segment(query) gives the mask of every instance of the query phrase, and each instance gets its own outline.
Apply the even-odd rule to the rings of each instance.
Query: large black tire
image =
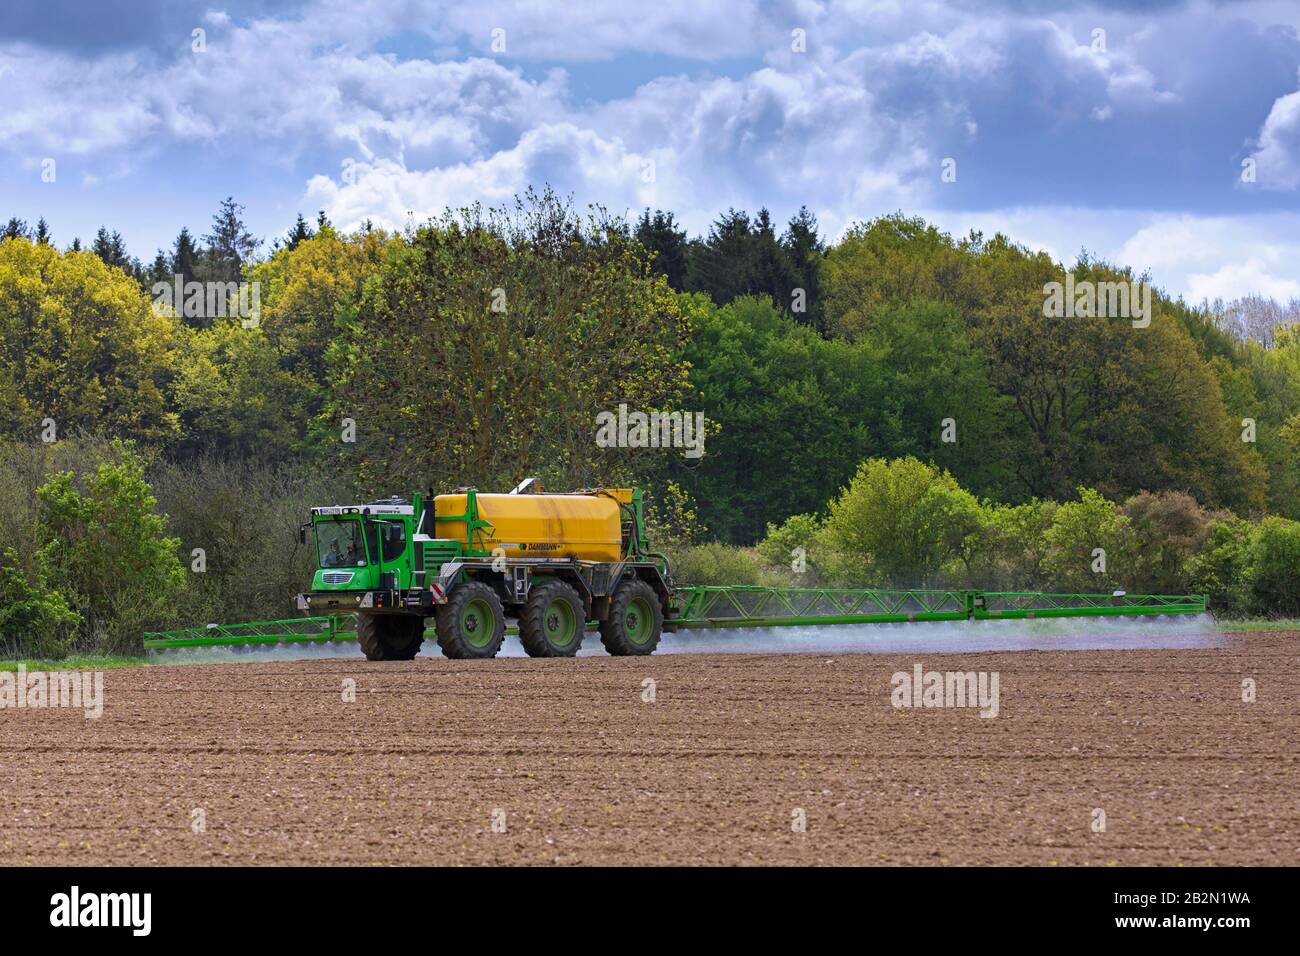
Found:
[[[437,641],[446,657],[454,659],[474,659],[495,657],[504,641],[505,619],[501,602],[495,591],[484,583],[471,581],[456,586],[451,592],[446,603],[437,607],[435,614]]]
[[[602,642],[609,654],[616,656],[642,656],[652,654],[659,642],[662,634],[663,615],[659,597],[652,587],[641,579],[629,578],[619,586],[611,602],[608,620],[600,622],[599,628]]]
[[[367,659],[373,661],[413,660],[418,653],[423,642],[424,620],[419,615],[399,614],[373,614],[359,613],[357,617],[357,634],[358,642]]]
[[[560,580],[551,580],[533,587],[519,619],[519,633],[522,645],[530,657],[573,657],[582,645],[586,621],[585,608],[577,590]]]

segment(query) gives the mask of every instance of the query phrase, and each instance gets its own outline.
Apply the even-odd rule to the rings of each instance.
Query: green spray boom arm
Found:
[[[969,590],[897,590],[720,586],[695,586],[675,589],[665,630],[940,621],[1203,614],[1208,610],[1205,595],[1060,594],[1033,592],[989,592]],[[145,649],[313,642],[355,639],[355,620],[350,614],[225,625],[212,625],[175,631],[145,633]]]

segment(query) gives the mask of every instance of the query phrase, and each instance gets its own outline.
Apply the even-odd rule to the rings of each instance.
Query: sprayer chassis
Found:
[[[593,562],[571,559],[523,558],[465,558],[442,565],[437,577],[426,586],[403,589],[374,589],[354,591],[316,591],[299,594],[296,602],[298,610],[311,613],[365,612],[370,613],[417,613],[429,617],[438,605],[445,604],[456,585],[477,581],[488,584],[506,606],[523,605],[536,581],[561,580],[577,590],[587,609],[589,621],[607,620],[610,602],[620,584],[629,578],[645,581],[659,596],[667,618],[674,595],[656,563],[635,561]]]

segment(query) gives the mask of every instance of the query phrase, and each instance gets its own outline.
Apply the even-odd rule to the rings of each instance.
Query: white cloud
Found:
[[[425,170],[405,168],[401,163],[385,159],[356,165],[353,183],[343,183],[322,175],[309,181],[305,203],[324,208],[335,223],[350,230],[369,217],[378,225],[396,229],[405,223],[409,213],[417,222],[476,200],[499,205],[533,184],[547,181],[561,191],[580,185],[609,198],[606,204],[616,214],[625,206],[633,208],[657,204],[653,183],[644,182],[645,160],[655,158],[632,152],[618,139],[604,139],[589,130],[563,123],[531,129],[523,134],[517,145],[478,160]]]
[[[1257,164],[1257,182],[1263,189],[1291,191],[1300,187],[1300,90],[1278,98],[1274,103],[1261,129],[1253,157]]]
[[[968,165],[962,148],[1016,126],[1031,143],[1062,134],[1104,135],[1141,115],[1188,106],[1141,54],[1156,34],[1126,27],[1123,13],[1108,14],[1108,50],[1090,46],[1091,13],[1046,18],[1019,10],[970,13],[941,0],[823,5],[806,0],[773,3],[673,0],[638,7],[610,0],[562,6],[475,0],[374,5],[350,0],[318,0],[297,19],[234,20],[219,11],[207,15],[207,52],[158,63],[139,53],[86,58],[0,43],[0,145],[28,164],[44,154],[85,156],[85,182],[109,180],[168,145],[197,146],[251,167],[307,165],[301,207],[322,209],[346,228],[368,219],[393,227],[478,200],[493,204],[543,182],[618,212],[649,206],[671,209],[691,231],[702,231],[723,209],[770,207],[779,220],[806,202],[831,236],[851,222],[900,209],[920,212],[951,231],[998,230],[1068,261],[1082,248],[1153,273],[1172,292],[1239,286],[1238,294],[1296,282],[1294,223],[1275,218],[1199,219],[1120,210],[1045,205],[957,211],[934,208],[981,172]],[[536,63],[585,64],[576,74],[591,84],[591,63],[629,52],[689,61],[615,99],[577,102],[564,69],[541,70]],[[1259,136],[1260,182],[1300,186],[1300,96],[1299,92],[1277,100]],[[420,33],[446,58],[422,59],[375,52],[396,32]],[[940,184],[940,163],[946,155],[960,158],[961,187]],[[497,26],[507,30],[507,56],[486,56]],[[808,53],[789,50],[790,29],[808,30]]]
[[[1191,302],[1212,301],[1219,299],[1230,301],[1251,293],[1255,293],[1284,302],[1300,297],[1300,283],[1297,279],[1280,277],[1269,272],[1269,264],[1259,259],[1250,259],[1245,261],[1228,264],[1211,274],[1195,273],[1188,277],[1188,297]]]

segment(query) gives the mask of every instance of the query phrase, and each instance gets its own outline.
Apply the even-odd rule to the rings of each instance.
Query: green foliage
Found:
[[[436,486],[509,487],[522,476],[539,475],[549,487],[568,488],[615,482],[655,467],[652,461],[674,453],[596,446],[596,417],[625,403],[631,410],[680,409],[688,388],[687,367],[679,357],[690,328],[664,278],[651,276],[624,227],[597,213],[582,220],[552,194],[530,194],[511,210],[468,209],[427,224],[389,250],[329,352],[335,385],[330,408],[335,423],[345,417],[356,421],[357,442],[341,446],[340,461],[356,473],[366,492],[405,487],[416,475]]]
[[[871,327],[858,336],[857,347],[867,349],[878,367],[882,390],[871,412],[876,448],[891,457],[914,455],[950,472],[964,485],[979,495],[1001,494],[1014,481],[1005,461],[1013,410],[1009,401],[993,389],[988,370],[971,341],[954,307],[928,301],[884,305],[876,312]],[[945,441],[945,426],[951,431]]]
[[[716,542],[671,550],[667,553],[671,562],[675,581],[680,585],[753,585],[774,586],[786,582],[769,571],[753,550],[731,546]]]
[[[1251,546],[1252,528],[1247,520],[1229,516],[1212,522],[1200,552],[1189,561],[1187,567],[1188,588],[1193,592],[1207,595],[1211,608],[1215,613],[1232,615],[1246,613],[1250,608]]]
[[[293,615],[292,597],[309,581],[315,564],[311,545],[301,546],[297,532],[313,506],[351,499],[345,484],[296,462],[272,465],[206,454],[181,464],[162,463],[152,474],[152,485],[161,511],[168,515],[168,531],[180,541],[180,551],[188,562],[186,591],[177,598],[177,619],[185,624],[284,618]],[[202,573],[193,573],[193,549],[204,549]]]
[[[752,542],[759,529],[790,514],[816,510],[849,481],[860,461],[874,453],[898,457],[914,455],[948,468],[980,492],[1000,486],[1007,478],[1002,458],[994,452],[1005,411],[950,309],[925,303],[888,309],[877,328],[857,341],[825,340],[811,329],[784,317],[768,299],[741,298],[717,310],[699,296],[685,298],[695,331],[685,353],[707,420],[723,423],[719,434],[711,435],[703,461],[680,479],[707,512],[710,525],[723,541]],[[943,420],[954,418],[957,442],[943,442]]]
[[[722,543],[759,543],[763,574],[789,577],[792,548],[805,547],[808,570],[796,583],[957,584],[988,588],[1206,592],[1218,612],[1292,614],[1294,525],[1262,515],[1300,520],[1300,335],[1280,327],[1268,345],[1235,339],[1220,315],[1157,295],[1149,328],[1121,320],[1045,317],[1043,285],[1064,279],[1067,267],[1004,236],[952,238],[919,218],[890,215],[852,228],[829,250],[804,209],[780,232],[767,213],[726,212],[703,239],[690,240],[669,212],[648,210],[632,228],[597,211],[581,217],[549,192],[498,210],[465,209],[396,236],[368,228],[343,236],[322,217],[296,226],[260,260],[234,200],[223,201],[202,247],[186,228],[146,272],[108,226],[87,251],[54,249],[47,224],[12,220],[0,234],[0,437],[24,441],[0,445],[0,541],[14,554],[2,568],[4,621],[49,619],[54,651],[65,642],[63,607],[83,611],[72,644],[132,643],[142,623],[279,616],[307,573],[293,534],[310,503],[433,486],[503,488],[532,473],[556,489],[618,483],[648,488],[652,540],[677,549],[694,575],[754,581],[752,554],[700,544],[707,525]],[[632,410],[702,410],[710,423],[705,457],[594,446],[595,415],[625,402]],[[178,271],[186,278],[258,281],[263,309],[256,329],[224,318],[187,327],[140,291]],[[1078,281],[1132,281],[1132,272],[1083,257],[1069,268]],[[209,551],[207,574],[174,576],[175,540]],[[165,530],[141,486],[144,467],[173,524]],[[46,417],[58,427],[57,444],[32,443]],[[358,443],[340,442],[341,418],[356,421]],[[133,439],[131,454],[84,435]],[[1106,574],[1091,571],[1096,547],[1106,548]],[[794,289],[806,291],[806,312],[792,311]]]
[[[668,481],[661,491],[647,497],[645,505],[646,534],[653,547],[660,548],[682,548],[699,540],[707,530],[698,517],[696,508],[689,495],[676,482]]]
[[[1138,543],[1129,518],[1121,512],[1120,507],[1096,490],[1080,487],[1079,500],[1061,503],[1044,535],[1047,548],[1042,564],[1043,570],[1054,588],[1062,591],[1100,593],[1114,589],[1126,589],[1136,569]]]
[[[792,516],[779,525],[768,523],[766,536],[757,546],[757,551],[770,566],[789,568],[796,573],[795,564],[802,555],[805,573],[812,570],[813,554],[823,529],[821,520],[814,515],[800,514]],[[797,550],[802,548],[802,554]]]
[[[768,210],[762,209],[752,218],[743,211],[730,209],[713,223],[707,237],[689,243],[685,289],[705,294],[715,303],[724,304],[746,296],[769,297],[787,315],[804,324],[821,329],[820,266],[824,250],[815,217],[804,207],[790,222],[785,232],[779,237]]]
[[[1182,492],[1167,491],[1156,493],[1142,492],[1124,502],[1123,512],[1130,519],[1135,537],[1137,567],[1129,583],[1129,589],[1145,593],[1180,593],[1186,587],[1188,563],[1200,550],[1210,532],[1213,517],[1191,496]]]
[[[43,554],[36,554],[35,571],[29,578],[16,551],[9,547],[0,557],[0,654],[55,659],[66,657],[82,617],[69,606],[66,597],[50,585]]]
[[[678,229],[673,213],[656,210],[653,216],[647,208],[636,225],[635,237],[649,258],[652,271],[664,276],[674,290],[681,291],[685,289],[688,258],[688,245],[685,231]]]
[[[1294,616],[1300,612],[1300,523],[1269,515],[1254,530],[1250,546],[1250,567],[1247,575],[1250,587],[1251,610],[1257,613]]]
[[[976,545],[968,580],[970,586],[991,590],[1039,590],[1048,579],[1043,566],[1049,549],[1047,533],[1054,521],[1059,506],[1056,502],[1035,499],[1018,505],[985,504],[982,533]]]
[[[968,562],[980,534],[983,521],[979,502],[949,475],[912,457],[893,461],[873,458],[863,463],[847,489],[831,503],[825,539],[832,551],[824,565],[830,580],[850,586],[923,587],[936,583],[942,570],[953,561]]]
[[[169,407],[168,392],[177,327],[174,319],[153,313],[150,302],[134,280],[89,252],[63,254],[50,245],[15,239],[0,242],[0,436],[30,439],[42,434],[44,420],[51,419],[60,437],[80,431],[105,431],[158,444],[175,436],[179,418]]]
[[[1015,411],[1007,426],[997,429],[1002,444],[978,452],[1008,462],[1015,485],[997,490],[999,500],[1066,497],[1080,482],[1116,498],[1143,490],[1185,490],[1207,504],[1255,511],[1265,505],[1268,475],[1262,455],[1240,438],[1239,418],[1227,413],[1219,377],[1188,331],[1197,321],[1161,296],[1153,296],[1153,318],[1147,328],[1134,328],[1129,320],[1117,318],[1050,317],[1044,314],[1045,284],[1065,281],[1066,268],[1001,236],[986,241],[979,233],[958,242],[918,219],[890,216],[853,229],[826,257],[824,276],[827,321],[837,334],[854,340],[871,334],[891,305],[929,301],[944,303],[960,315],[973,347],[986,363],[990,383]],[[1133,273],[1084,258],[1071,269],[1077,281],[1134,281]]]
[[[101,464],[88,474],[77,475],[70,471],[57,472],[39,490],[39,533],[55,584],[85,615],[81,646],[113,652],[139,651],[142,632],[148,627],[167,623],[174,619],[176,598],[186,585],[185,572],[177,558],[178,539],[166,537],[164,519],[153,511],[156,502],[145,479],[142,459],[124,448],[120,464]]]
[[[177,451],[185,455],[213,452],[279,462],[312,449],[319,442],[337,448],[338,429],[323,417],[330,397],[327,358],[339,327],[354,314],[363,284],[396,239],[378,231],[343,238],[327,227],[248,269],[247,279],[260,285],[261,310],[256,327],[245,329],[239,319],[220,319],[183,337],[174,393],[185,431]]]

